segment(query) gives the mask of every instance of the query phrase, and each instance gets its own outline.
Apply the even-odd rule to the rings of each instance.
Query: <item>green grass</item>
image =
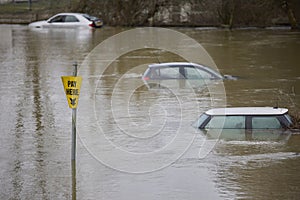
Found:
[[[0,13],[3,14],[10,14],[19,13],[30,12],[28,3],[24,2],[25,3],[12,3],[2,4],[0,7]],[[34,11],[46,9],[45,8],[43,4],[34,2],[33,4],[32,2],[32,10],[30,11]]]
[[[32,12],[34,13],[44,11],[60,11],[68,9],[68,8],[73,5],[78,1],[76,0],[40,0],[38,1],[33,1],[31,5],[31,10],[30,10],[28,2],[16,3],[14,3],[0,4],[0,14],[10,14],[27,13]]]

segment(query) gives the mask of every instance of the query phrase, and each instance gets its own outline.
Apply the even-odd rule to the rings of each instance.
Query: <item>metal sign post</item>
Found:
[[[76,108],[72,108],[72,143],[71,156],[71,160],[76,160],[76,124],[77,106]],[[73,65],[74,67],[73,76],[76,77],[77,77],[77,64],[76,61]]]
[[[67,99],[69,106],[72,110],[72,141],[71,156],[71,160],[76,160],[76,114],[79,97],[80,92],[80,88],[82,80],[82,77],[78,77],[77,74],[77,64],[76,61],[73,65],[74,67],[73,76],[61,76],[64,87]]]
[[[77,196],[76,193],[76,125],[77,111],[77,107],[73,108],[72,109],[72,138],[71,157],[72,175],[72,200],[76,200],[77,199],[76,196]],[[76,77],[77,77],[77,63],[76,61],[73,65],[74,67],[73,76]]]
[[[71,157],[72,177],[72,200],[76,200],[76,123],[77,107],[79,98],[81,82],[82,82],[82,78],[77,76],[77,65],[76,61],[73,65],[74,67],[73,76],[63,76],[61,77],[69,106],[72,110],[72,138],[71,145],[72,143],[71,150]]]

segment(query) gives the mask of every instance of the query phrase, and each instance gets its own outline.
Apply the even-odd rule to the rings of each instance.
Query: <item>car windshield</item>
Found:
[[[200,128],[200,126],[210,117],[208,115],[204,114],[202,114],[197,121],[192,124],[193,127],[196,128]]]

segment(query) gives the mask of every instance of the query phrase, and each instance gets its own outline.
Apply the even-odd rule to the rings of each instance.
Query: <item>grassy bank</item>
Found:
[[[38,3],[36,2],[32,3],[31,6],[27,2],[17,3],[12,3],[2,4],[0,7],[0,14],[28,14],[28,12],[37,12],[45,10],[47,7],[47,6],[46,2],[42,2],[44,1]]]
[[[77,4],[77,0],[59,0],[40,0],[38,1],[32,1],[31,5],[28,2],[12,3],[1,4],[0,9],[0,14],[21,14],[36,13],[45,12],[49,13],[54,13],[64,11],[68,11],[72,9],[72,6],[76,6]]]
[[[74,2],[73,0],[64,0],[60,1],[56,0],[41,0],[39,1],[34,1],[30,4],[27,2],[13,3],[1,4],[0,9],[0,23],[9,24],[27,24],[34,21],[47,19],[48,18],[53,15],[58,13],[59,12],[70,11],[72,6]]]

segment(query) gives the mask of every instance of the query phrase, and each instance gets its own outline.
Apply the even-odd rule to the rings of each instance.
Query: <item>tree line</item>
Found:
[[[293,29],[299,28],[298,20],[299,22],[300,0],[143,0],[80,0],[72,10],[80,12],[87,12],[99,16],[109,25],[140,26],[150,25],[157,26],[166,25],[207,26],[205,25],[224,26],[230,28],[237,26],[258,26],[285,25],[290,24]],[[182,21],[183,14],[186,17],[185,21]]]

